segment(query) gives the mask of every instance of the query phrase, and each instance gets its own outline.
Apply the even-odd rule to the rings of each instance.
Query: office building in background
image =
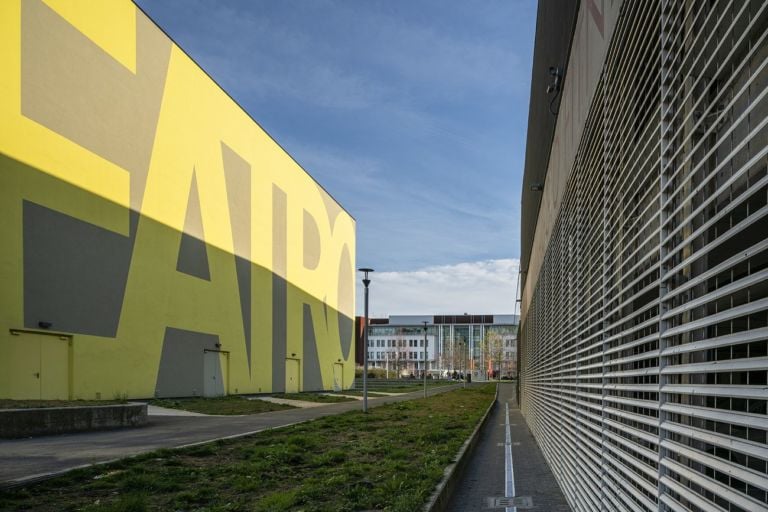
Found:
[[[504,377],[511,378],[516,376],[517,344],[517,315],[393,315],[386,318],[370,318],[368,351],[369,367],[383,369],[389,378],[417,376],[423,375],[425,368],[424,346],[425,338],[425,321],[427,346],[426,370],[433,378],[447,378],[457,374],[470,374],[474,380],[485,380]],[[359,351],[364,347],[360,338]],[[363,325],[360,317],[357,325]]]

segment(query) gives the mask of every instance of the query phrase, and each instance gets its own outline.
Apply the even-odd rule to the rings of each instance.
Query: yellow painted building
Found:
[[[94,398],[208,395],[348,388],[354,375],[353,335],[355,220],[281,148],[218,85],[129,0],[95,2],[84,0],[5,0],[0,3],[0,317],[0,398]]]

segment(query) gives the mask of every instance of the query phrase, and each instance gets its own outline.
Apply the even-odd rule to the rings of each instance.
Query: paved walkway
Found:
[[[328,404],[322,407],[290,409],[245,416],[150,416],[148,426],[136,428],[0,441],[0,487],[7,486],[44,477],[48,475],[62,473],[78,467],[105,462],[164,448],[178,447],[228,437],[235,437],[354,410],[360,410],[362,405],[359,401]],[[423,391],[368,400],[370,408],[388,403],[421,398]],[[459,386],[441,386],[429,390],[429,396],[454,389]]]
[[[363,396],[351,395],[336,393],[321,393],[322,395],[329,396],[336,396],[357,400],[363,400]],[[371,396],[369,393],[369,400],[370,400],[377,397],[375,396]]]
[[[310,408],[319,407],[323,406],[328,405],[328,402],[314,402],[280,398],[272,397],[250,397],[249,400],[259,400],[277,404],[285,405],[289,405],[294,407],[303,408]]]
[[[447,510],[451,512],[465,512],[497,510],[505,510],[501,500],[494,508],[488,499],[505,497],[505,487],[514,487],[514,493],[510,492],[511,496],[530,497],[532,507],[518,507],[517,511],[528,510],[554,512],[571,512],[569,507],[552,473],[518,409],[515,399],[515,384],[499,384],[498,401],[482,430],[477,444],[471,455],[466,471],[453,496]],[[511,472],[506,471],[506,404],[509,411],[509,420]],[[506,482],[509,476],[511,481],[512,486]],[[512,507],[505,509],[511,511],[516,510]]]
[[[167,408],[151,405],[147,405],[147,414],[150,416],[187,416],[185,417],[193,416],[197,417],[204,416],[208,416],[208,415],[200,413],[178,409]]]

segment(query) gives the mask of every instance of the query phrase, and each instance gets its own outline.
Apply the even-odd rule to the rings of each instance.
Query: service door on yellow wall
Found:
[[[9,389],[0,391],[4,398],[19,399],[29,399],[64,400],[69,399],[69,338],[65,336],[42,334],[27,332],[15,332],[4,341],[0,354],[8,358]]]
[[[333,363],[333,391],[340,391],[344,389],[343,384],[343,365],[340,363]]]
[[[204,350],[204,383],[203,396],[208,397],[220,397],[226,395],[226,380],[227,354],[219,351]]]
[[[300,374],[300,361],[297,359],[286,359],[286,372],[285,393],[296,393],[300,391],[300,382],[299,378]]]

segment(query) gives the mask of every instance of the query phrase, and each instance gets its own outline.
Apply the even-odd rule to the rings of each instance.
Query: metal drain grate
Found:
[[[519,509],[528,509],[533,508],[533,501],[531,496],[516,496],[514,497],[489,497],[486,499],[488,508],[497,509],[515,507]]]

